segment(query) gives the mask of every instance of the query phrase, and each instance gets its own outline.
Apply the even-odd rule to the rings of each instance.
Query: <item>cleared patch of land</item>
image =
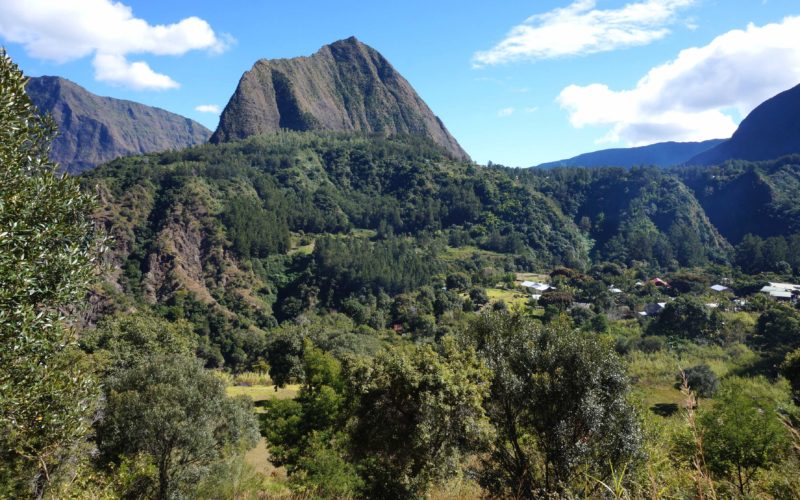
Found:
[[[475,254],[488,259],[506,259],[506,255],[495,252],[480,249],[474,246],[464,246],[462,247],[449,247],[442,253],[438,256],[443,260],[448,261],[462,261],[471,259]]]
[[[228,386],[226,389],[228,396],[233,397],[242,395],[249,396],[255,402],[259,402],[274,399],[290,399],[295,398],[301,386],[297,384],[291,384],[281,388],[276,389],[274,385]]]
[[[508,306],[524,306],[528,301],[530,297],[529,295],[515,290],[511,290],[496,288],[487,288],[486,291],[487,295],[492,303],[501,301],[505,302]]]
[[[531,281],[543,283],[548,283],[550,279],[547,274],[533,273],[525,273],[519,272],[515,274],[515,279],[518,284],[524,281]]]

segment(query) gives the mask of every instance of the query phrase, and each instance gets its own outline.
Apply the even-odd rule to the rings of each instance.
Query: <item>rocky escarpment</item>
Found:
[[[98,96],[70,81],[59,77],[45,76],[30,79],[26,87],[28,95],[41,112],[50,114],[56,122],[59,132],[52,146],[51,159],[59,163],[64,170],[71,173],[78,173],[122,156],[179,149],[206,142],[212,133],[200,124],[182,116],[157,108],[130,101]]]
[[[284,129],[300,131],[342,131],[372,133],[387,135],[400,134],[426,137],[445,149],[453,158],[466,160],[470,158],[412,87],[379,52],[352,37],[323,47],[312,56],[289,59],[260,60],[241,79],[235,92],[221,115],[219,126],[210,142],[224,142]]]

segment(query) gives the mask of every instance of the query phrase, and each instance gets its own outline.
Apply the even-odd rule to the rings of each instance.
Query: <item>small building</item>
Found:
[[[543,283],[528,281],[523,281],[520,286],[531,290],[535,290],[541,292],[543,292],[552,288],[550,285]]]
[[[717,292],[723,292],[729,290],[729,288],[723,285],[719,284],[716,284],[712,286],[709,288]]]
[[[670,287],[669,283],[664,280],[660,278],[657,277],[652,279],[649,282],[655,285],[655,286],[659,286],[663,287],[668,288]]]
[[[761,288],[760,292],[767,294],[771,297],[778,300],[792,301],[800,298],[800,285],[795,284],[770,282],[769,284]]]
[[[660,302],[658,303],[650,303],[645,305],[644,312],[651,316],[660,314],[664,309],[666,305],[666,302]]]
[[[772,291],[770,292],[769,293],[770,297],[774,298],[778,300],[790,301],[794,298],[792,292],[786,291]]]
[[[624,292],[619,288],[613,286],[609,287],[609,292],[614,294],[618,294]]]
[[[787,291],[800,292],[800,285],[796,284],[782,283],[769,282],[769,286],[777,288],[780,288]]]

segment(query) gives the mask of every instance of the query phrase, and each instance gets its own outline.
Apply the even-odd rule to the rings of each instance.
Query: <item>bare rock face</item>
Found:
[[[59,163],[62,169],[71,173],[78,173],[119,157],[146,153],[180,149],[207,141],[211,132],[200,124],[182,116],[157,108],[130,101],[98,96],[70,81],[59,77],[45,76],[30,79],[25,89],[33,102],[41,112],[50,114],[56,122],[59,132],[52,146],[51,159]]]
[[[467,154],[411,86],[380,53],[352,37],[323,47],[312,56],[288,59],[260,60],[242,77],[234,94],[221,115],[219,126],[210,141],[220,143],[284,129],[300,131],[319,130],[361,132],[387,135],[400,134],[426,137],[442,147],[455,159],[468,160]]]

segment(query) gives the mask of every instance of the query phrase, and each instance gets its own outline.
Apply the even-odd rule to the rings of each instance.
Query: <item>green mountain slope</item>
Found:
[[[655,168],[636,168],[632,170],[617,168],[595,169],[561,168],[547,171],[526,170],[525,180],[536,189],[556,200],[560,206],[595,242],[593,258],[625,262],[642,261],[658,262],[663,266],[674,260],[683,265],[696,265],[709,261],[725,261],[730,251],[730,245],[709,220],[691,190],[673,175]]]
[[[468,259],[448,259],[451,248],[497,256],[505,269],[531,270],[559,265],[585,267],[588,262],[588,241],[550,199],[497,170],[451,161],[445,151],[424,139],[412,137],[383,139],[344,134],[282,132],[224,144],[199,146],[182,151],[119,159],[86,174],[83,182],[100,192],[103,203],[97,217],[115,238],[115,249],[108,257],[113,270],[108,280],[115,293],[165,309],[176,317],[199,316],[207,326],[201,334],[207,338],[207,358],[232,365],[258,355],[258,349],[241,347],[264,339],[264,329],[308,311],[323,309],[341,310],[354,297],[389,297],[440,282],[446,272],[476,265]]]
[[[800,232],[800,156],[792,155],[773,161],[757,163],[736,161],[713,167],[683,169],[676,171],[693,191],[710,219],[732,243],[738,243],[747,233],[763,237],[784,236]]]

